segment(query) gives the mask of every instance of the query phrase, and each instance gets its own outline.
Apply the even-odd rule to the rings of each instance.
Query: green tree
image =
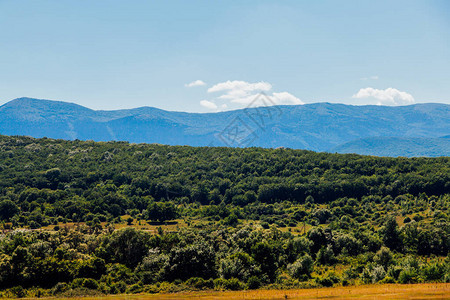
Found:
[[[0,219],[3,220],[8,220],[14,216],[15,215],[19,213],[19,209],[17,205],[13,202],[10,200],[4,200],[0,202]]]
[[[137,230],[129,227],[124,229],[116,231],[109,238],[105,240],[103,247],[104,247],[107,260],[123,264],[131,268],[137,267],[137,265],[147,253],[149,248],[148,244],[150,235],[145,232]]]
[[[401,251],[403,247],[402,239],[400,233],[398,225],[394,217],[388,217],[385,223],[383,228],[381,229],[380,234],[383,242],[385,246],[393,250]]]

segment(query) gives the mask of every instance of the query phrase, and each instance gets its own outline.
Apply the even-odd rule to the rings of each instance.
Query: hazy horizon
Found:
[[[136,1],[131,2],[109,1],[107,6],[101,2],[83,1],[68,1],[63,3],[45,0],[40,2],[26,1],[0,1],[0,40],[0,105],[19,97],[27,97],[71,102],[97,110],[110,110],[149,106],[171,111],[210,112],[245,108],[258,92],[265,92],[277,104],[296,104],[325,102],[358,105],[372,104],[399,105],[429,102],[450,104],[450,34],[449,1],[361,1],[357,3],[328,1],[315,2],[297,1],[220,2],[184,1],[160,2]]]

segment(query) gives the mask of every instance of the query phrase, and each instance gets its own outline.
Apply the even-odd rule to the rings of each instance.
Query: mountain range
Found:
[[[283,147],[343,153],[354,153],[384,156],[450,156],[450,105],[433,103],[398,106],[356,106],[340,104],[322,103],[299,105],[256,107],[224,112],[210,113],[191,113],[167,111],[150,107],[109,111],[90,109],[73,103],[29,98],[19,98],[0,106],[0,135],[24,135],[38,137],[103,141],[116,140],[138,143],[156,143],[173,145],[246,147],[252,146],[278,148]]]

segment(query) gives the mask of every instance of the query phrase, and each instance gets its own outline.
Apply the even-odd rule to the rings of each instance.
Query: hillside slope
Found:
[[[387,137],[371,137],[349,142],[334,148],[329,152],[346,153],[356,153],[365,155],[388,156],[395,156],[417,157],[424,156],[429,157],[450,156],[450,137],[446,136],[441,138],[409,138]]]

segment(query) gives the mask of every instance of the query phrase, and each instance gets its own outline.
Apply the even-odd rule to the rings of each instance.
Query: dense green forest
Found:
[[[286,149],[169,146],[120,142],[71,141],[0,136],[0,216],[3,233],[0,240],[0,286],[2,295],[12,297],[29,296],[128,293],[210,289],[251,289],[263,287],[286,288],[343,285],[383,282],[409,283],[435,281],[450,282],[450,260],[448,256],[450,245],[450,158],[383,158],[349,154],[345,155]]]

